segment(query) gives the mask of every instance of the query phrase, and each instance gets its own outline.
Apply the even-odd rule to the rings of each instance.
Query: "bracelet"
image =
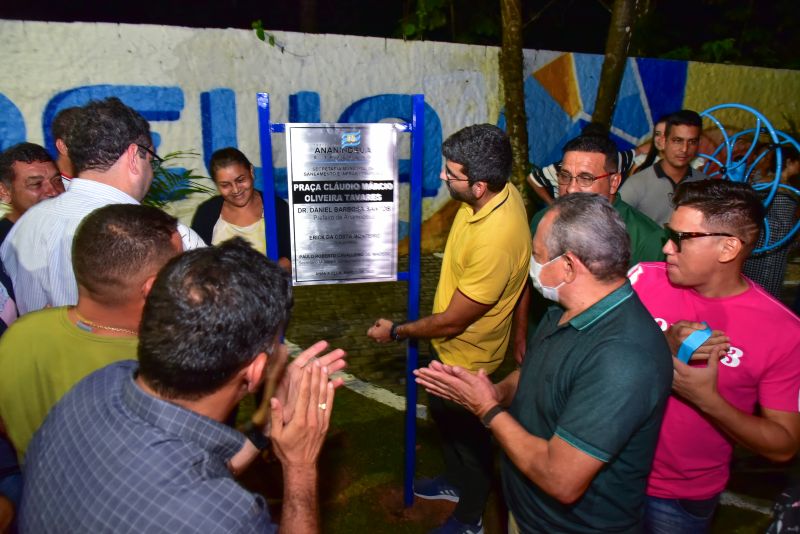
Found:
[[[481,419],[482,424],[487,428],[490,428],[491,421],[499,414],[506,411],[499,403],[489,410],[486,413]]]
[[[405,323],[393,323],[390,330],[390,338],[397,342],[401,341],[402,339],[398,333],[397,330],[398,327],[404,324]]]

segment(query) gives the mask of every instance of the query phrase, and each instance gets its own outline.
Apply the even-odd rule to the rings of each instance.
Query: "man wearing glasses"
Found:
[[[395,323],[386,319],[378,319],[366,334],[378,342],[400,341],[409,338],[431,339],[433,360],[489,375],[502,363],[511,339],[512,317],[516,303],[526,283],[531,252],[531,242],[524,205],[518,190],[507,181],[511,171],[511,147],[507,135],[494,125],[482,124],[467,127],[450,136],[442,145],[445,164],[441,176],[452,198],[461,203],[451,228],[445,250],[432,315],[407,323]],[[414,492],[419,498],[458,502],[454,513],[436,533],[483,533],[482,516],[490,488],[493,463],[490,433],[474,414],[454,403],[433,395],[428,398],[431,414],[442,436],[446,472],[437,478],[415,480]]]
[[[557,171],[559,197],[580,192],[599,194],[607,199],[620,216],[625,225],[630,241],[630,266],[646,261],[662,261],[664,256],[661,250],[665,240],[664,230],[648,217],[619,198],[617,194],[621,179],[621,173],[617,172],[618,158],[617,146],[607,137],[593,136],[580,136],[571,140],[564,146],[562,162]],[[521,297],[517,312],[527,323],[527,341],[529,344],[532,335],[551,303],[536,292],[526,290]],[[532,216],[530,227],[532,236],[536,235],[540,222],[549,208],[544,208]],[[525,355],[519,354],[518,359]]]
[[[664,146],[662,159],[644,170],[629,177],[620,189],[620,195],[627,203],[639,210],[659,224],[663,224],[668,221],[672,212],[671,199],[677,185],[683,182],[703,180],[707,178],[704,174],[691,168],[690,164],[697,154],[702,125],[701,117],[695,112],[690,110],[682,110],[669,115],[666,120]]]
[[[789,461],[800,447],[800,416],[797,397],[800,392],[800,319],[763,289],[741,275],[742,265],[756,244],[764,214],[759,198],[748,185],[719,179],[681,184],[674,195],[675,208],[667,228],[669,239],[664,248],[666,263],[641,263],[628,273],[636,292],[666,336],[674,357],[673,395],[669,399],[647,488],[646,525],[649,532],[663,533],[705,532],[709,528],[719,497],[727,484],[733,443],[737,443],[773,461]]]
[[[77,228],[83,218],[96,209],[109,204],[139,204],[152,184],[154,168],[161,162],[154,152],[148,121],[115,97],[91,102],[82,108],[73,130],[69,135],[69,155],[77,174],[68,191],[52,201],[36,205],[27,211],[14,226],[0,249],[0,256],[12,281],[20,315],[49,306],[74,305],[78,298],[77,285],[72,268],[72,243]],[[178,228],[185,251],[204,245],[203,240],[180,222]]]
[[[651,219],[619,198],[617,194],[621,180],[621,174],[618,170],[618,153],[616,145],[608,137],[594,136],[579,136],[568,142],[563,149],[563,158],[557,172],[558,188],[559,196],[580,192],[597,193],[609,200],[624,222],[631,241],[631,266],[643,261],[662,261],[664,256],[661,250],[665,240],[663,229]],[[531,234],[534,235],[547,207],[534,215],[531,220]]]

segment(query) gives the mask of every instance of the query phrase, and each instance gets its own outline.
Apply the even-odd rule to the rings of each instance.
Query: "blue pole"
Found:
[[[411,166],[410,188],[409,279],[407,309],[407,320],[412,321],[419,319],[421,239],[424,126],[424,95],[418,94],[412,97]],[[417,388],[413,372],[418,366],[418,340],[409,339],[407,350],[406,375],[406,395],[404,505],[409,508],[413,503],[413,483],[415,471],[416,449],[416,412]]]
[[[257,93],[257,105],[258,111],[259,133],[263,183],[262,188],[262,199],[265,221],[265,234],[267,245],[267,256],[275,262],[278,258],[277,225],[275,211],[274,175],[271,138],[272,128],[270,120],[270,105],[268,93]]]

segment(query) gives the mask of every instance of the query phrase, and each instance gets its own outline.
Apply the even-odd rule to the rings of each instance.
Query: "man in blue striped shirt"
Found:
[[[0,249],[0,257],[13,283],[18,310],[23,314],[49,306],[74,305],[78,300],[77,286],[72,268],[72,242],[77,228],[83,218],[96,209],[109,204],[139,204],[152,184],[154,168],[161,162],[154,150],[149,124],[141,115],[114,97],[104,100],[91,102],[82,108],[69,137],[69,154],[78,176],[72,182],[68,191],[58,197],[41,202],[31,208],[17,221]],[[202,238],[180,223],[178,229],[185,251],[204,245]]]

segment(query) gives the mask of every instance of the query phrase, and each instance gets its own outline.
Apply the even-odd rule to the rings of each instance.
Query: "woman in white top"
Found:
[[[258,251],[265,254],[267,245],[265,231],[264,210],[261,192],[255,189],[254,167],[243,153],[235,148],[229,147],[218,150],[212,154],[209,169],[220,195],[206,201],[198,207],[192,222],[192,228],[208,243],[214,245],[234,237],[241,237],[246,240]],[[276,194],[275,201],[279,256],[278,263],[289,271],[290,267],[289,212],[288,204]]]

